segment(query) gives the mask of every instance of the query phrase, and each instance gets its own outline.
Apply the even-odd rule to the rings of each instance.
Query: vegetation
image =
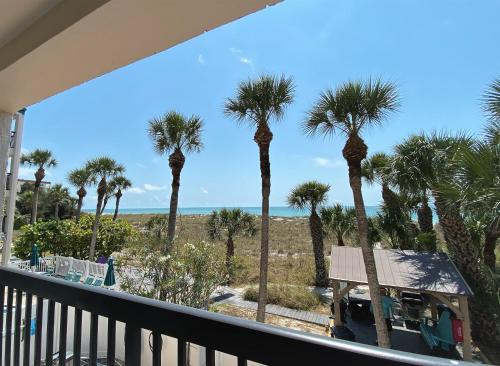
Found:
[[[45,168],[55,167],[57,165],[57,161],[54,158],[51,151],[47,150],[36,149],[28,154],[23,154],[21,157],[21,162],[23,165],[27,165],[31,167],[36,167],[37,169],[34,175],[35,176],[35,180],[32,199],[32,203],[30,223],[32,224],[36,222],[37,217],[38,201],[39,192],[41,183],[45,177]]]
[[[325,207],[321,209],[321,221],[323,224],[323,229],[326,236],[330,236],[336,239],[338,246],[344,246],[344,240],[346,236],[353,234],[356,230],[356,213],[354,208],[350,207],[344,207],[340,204],[336,204],[330,207]]]
[[[361,188],[361,180],[362,176],[361,161],[366,158],[368,149],[361,136],[361,132],[367,127],[381,123],[389,112],[394,111],[399,105],[396,87],[392,84],[379,81],[371,81],[365,82],[347,82],[334,91],[326,90],[321,96],[310,112],[304,124],[304,130],[306,134],[313,135],[317,134],[330,135],[337,131],[345,135],[347,139],[342,152],[349,169],[349,180],[353,195],[356,212],[360,245],[362,249],[372,301],[379,345],[386,348],[390,347],[390,340],[383,315],[377,275],[373,251],[368,239],[369,229]]]
[[[65,203],[71,202],[72,199],[69,192],[68,188],[64,187],[60,184],[55,184],[48,192],[49,198],[54,205],[54,218],[58,221],[60,219],[59,214],[59,210],[61,205]]]
[[[92,229],[94,221],[94,217],[90,215],[83,215],[78,223],[73,220],[61,220],[39,221],[32,225],[26,225],[22,227],[13,247],[13,252],[15,256],[25,259],[29,258],[33,243],[36,243],[42,256],[53,255],[71,256],[75,258],[84,259],[89,259],[89,245],[92,235]],[[114,221],[109,217],[103,217],[100,224],[95,249],[98,256],[108,256],[115,252],[119,252],[126,243],[137,235],[137,231],[128,222],[121,220]]]
[[[169,153],[169,164],[172,174],[172,187],[168,220],[168,226],[167,241],[165,247],[166,254],[170,251],[175,235],[176,220],[178,204],[178,199],[180,184],[180,175],[185,163],[185,153],[200,152],[203,147],[201,136],[203,125],[201,118],[195,115],[188,117],[172,110],[161,118],[153,120],[149,122],[149,135],[152,140],[155,151],[161,155]]]
[[[237,236],[246,236],[251,237],[257,234],[257,229],[254,216],[244,212],[240,209],[223,209],[219,212],[215,211],[208,217],[206,225],[208,234],[211,240],[217,239],[221,240],[224,236],[226,240],[226,265],[230,283],[234,279],[234,274],[232,269],[235,249],[234,244],[234,238]]]
[[[110,186],[113,193],[114,191],[115,203],[115,208],[113,216],[113,220],[116,220],[118,215],[120,202],[122,195],[123,197],[123,192],[127,189],[132,187],[132,184],[130,180],[123,176],[120,176],[113,178],[110,183]]]
[[[95,257],[95,250],[100,220],[102,213],[101,208],[102,210],[103,201],[108,190],[108,180],[114,178],[125,171],[125,168],[114,160],[104,156],[88,161],[85,167],[86,170],[90,171],[91,175],[91,180],[93,184],[97,184],[97,201],[96,210],[89,249],[89,258],[92,262]]]
[[[225,268],[224,254],[214,245],[204,242],[171,247],[170,253],[165,255],[163,246],[158,246],[148,241],[148,236],[144,236],[134,242],[117,258],[117,270],[122,280],[120,287],[129,293],[193,307],[208,309],[210,295],[221,285],[227,281],[227,274]]]
[[[90,171],[84,168],[76,169],[71,171],[68,175],[68,180],[71,185],[77,188],[77,192],[78,200],[77,207],[75,215],[75,220],[78,222],[80,218],[82,206],[83,206],[83,200],[87,194],[86,187],[91,184],[91,180],[92,176]]]
[[[296,186],[290,193],[287,200],[289,206],[300,209],[307,209],[310,211],[309,222],[309,227],[312,239],[313,251],[315,257],[316,277],[315,283],[317,286],[326,287],[328,283],[327,273],[325,265],[323,237],[323,226],[320,218],[316,210],[326,203],[327,199],[327,194],[330,189],[329,185],[324,184],[314,181],[310,181]]]
[[[269,240],[269,199],[271,187],[271,176],[269,150],[273,135],[270,129],[271,119],[280,120],[284,117],[285,108],[293,102],[294,96],[294,84],[291,78],[262,75],[256,80],[250,80],[240,83],[237,93],[236,98],[228,98],[225,104],[225,114],[241,122],[246,121],[256,128],[254,139],[259,148],[259,155],[261,175],[262,197],[261,236],[260,273],[259,296],[257,314],[257,321],[265,322],[265,309],[267,298],[267,283]]]
[[[321,299],[318,295],[312,292],[308,287],[300,286],[293,286],[283,284],[279,285],[269,285],[268,292],[268,303],[299,310],[310,310],[322,305]],[[257,301],[258,297],[258,288],[254,287],[250,287],[245,290],[243,297],[244,299],[250,301]]]

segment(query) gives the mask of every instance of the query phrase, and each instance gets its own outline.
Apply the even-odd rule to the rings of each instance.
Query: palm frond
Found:
[[[287,198],[288,206],[299,209],[306,209],[304,208],[314,209],[319,206],[323,205],[327,200],[327,194],[330,189],[329,185],[320,183],[316,181],[310,181],[301,184],[295,187],[290,193]]]
[[[491,84],[486,91],[483,97],[483,109],[492,120],[500,121],[500,78],[496,78]]]

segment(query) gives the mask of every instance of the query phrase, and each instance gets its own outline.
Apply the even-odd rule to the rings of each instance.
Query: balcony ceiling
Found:
[[[276,0],[94,0],[85,1],[64,0],[0,0],[0,110],[12,112],[133,62],[169,48],[193,37],[280,1]]]

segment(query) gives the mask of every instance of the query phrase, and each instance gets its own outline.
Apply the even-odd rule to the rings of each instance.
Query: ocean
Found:
[[[270,216],[289,217],[305,217],[309,215],[308,210],[299,210],[284,206],[283,207],[275,206],[270,208]],[[182,215],[208,215],[214,210],[218,211],[224,208],[236,208],[234,207],[184,207],[178,209],[178,213]],[[121,208],[119,212],[121,214],[167,214],[169,210],[168,208]],[[256,215],[260,215],[261,211],[261,207],[237,207],[244,211]],[[368,216],[375,216],[378,211],[378,206],[366,206],[366,211]],[[104,211],[105,214],[114,214],[114,209],[110,208]],[[95,209],[85,209],[82,211],[91,213],[95,211]]]

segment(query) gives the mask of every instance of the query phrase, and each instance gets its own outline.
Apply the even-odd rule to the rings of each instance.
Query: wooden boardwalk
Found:
[[[308,311],[297,310],[271,304],[266,305],[266,313],[280,316],[302,321],[319,325],[326,326],[329,322],[329,317],[328,315],[316,313]],[[217,296],[212,299],[214,303],[223,304],[229,304],[248,309],[257,310],[257,302],[244,300],[238,292],[227,288],[224,294]]]

